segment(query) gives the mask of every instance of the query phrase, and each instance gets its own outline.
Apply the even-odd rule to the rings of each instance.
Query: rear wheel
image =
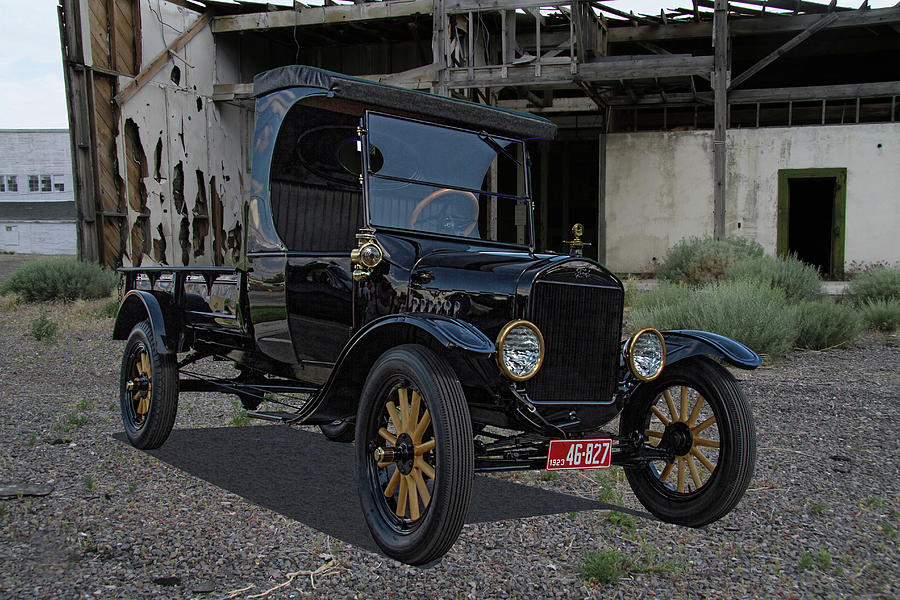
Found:
[[[177,366],[174,354],[160,354],[149,321],[143,321],[132,329],[125,347],[120,376],[120,404],[126,435],[133,446],[143,449],[156,449],[165,442],[173,426],[177,410],[178,389]]]
[[[363,389],[356,421],[356,440],[358,483],[363,513],[375,541],[389,557],[410,564],[419,565],[433,562],[445,554],[457,539],[468,511],[474,468],[472,427],[461,384],[448,363],[426,347],[406,344],[386,352],[374,365]]]
[[[625,473],[634,493],[647,509],[662,520],[688,526],[698,527],[720,519],[736,505],[749,485],[754,470],[756,454],[755,428],[748,402],[733,376],[722,366],[704,356],[684,360],[666,367],[658,379],[640,386],[623,413],[620,433],[626,436],[639,431],[654,445],[670,450],[671,459],[654,461],[640,467],[626,468]]]
[[[327,424],[319,425],[319,428],[328,440],[336,442],[349,443],[354,441],[355,433],[355,424],[353,419],[339,419]]]

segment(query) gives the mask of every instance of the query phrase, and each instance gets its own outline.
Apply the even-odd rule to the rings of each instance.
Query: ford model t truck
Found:
[[[752,477],[755,460],[755,430],[747,400],[723,362],[743,369],[759,366],[759,356],[735,341],[708,332],[643,330],[622,341],[623,284],[608,268],[581,256],[577,235],[568,254],[538,253],[535,248],[527,139],[552,139],[556,126],[535,116],[382,85],[308,67],[283,67],[255,77],[256,126],[241,259],[236,267],[125,267],[126,291],[115,323],[114,338],[127,340],[121,369],[120,398],[126,435],[136,448],[155,448],[164,443],[174,424],[180,390],[235,393],[255,417],[293,424],[317,424],[330,439],[355,442],[358,486],[364,516],[376,542],[388,556],[413,565],[437,561],[454,544],[467,514],[475,471],[623,467],[633,491],[647,509],[664,521],[697,527],[721,518],[737,504]],[[233,361],[234,377],[203,376],[187,367],[203,358]],[[263,401],[292,409],[277,413],[256,410]],[[616,430],[602,429],[618,417]]]

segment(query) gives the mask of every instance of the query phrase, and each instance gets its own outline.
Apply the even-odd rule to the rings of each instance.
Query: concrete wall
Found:
[[[51,221],[0,221],[0,251],[10,251],[22,254],[69,254],[74,255],[76,251],[76,229],[74,221],[67,222]]]
[[[74,189],[72,181],[72,169],[68,129],[42,129],[40,130],[0,130],[0,176],[17,175],[18,190],[14,192],[4,189],[0,194],[0,202],[74,201]],[[50,175],[54,184],[63,183],[64,191],[36,192],[29,192],[29,175]]]
[[[771,255],[776,252],[777,230],[778,173],[779,169],[847,168],[845,266],[881,262],[900,263],[900,241],[896,233],[900,228],[900,123],[729,130],[727,148],[726,232],[757,239]],[[610,134],[607,145],[607,265],[618,272],[645,272],[665,256],[666,249],[683,237],[712,235],[713,182],[712,135],[709,131]]]

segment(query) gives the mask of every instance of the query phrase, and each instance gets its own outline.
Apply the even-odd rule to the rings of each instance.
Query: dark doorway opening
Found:
[[[584,247],[584,256],[596,259],[598,255],[599,142],[595,135],[592,139],[563,139],[553,142],[545,142],[529,146],[532,165],[532,188],[534,192],[536,245],[538,251],[548,250],[567,253],[569,247],[562,242],[571,239],[571,227],[578,222],[584,226],[583,240],[592,245]]]
[[[789,180],[789,212],[788,251],[797,255],[800,260],[817,267],[824,273],[832,273],[832,234],[834,210],[835,178],[796,178]]]
[[[844,237],[844,217],[846,169],[808,169],[804,170],[783,170],[779,172],[778,250],[780,255],[794,254],[802,261],[818,268],[824,276],[839,276],[843,273]]]

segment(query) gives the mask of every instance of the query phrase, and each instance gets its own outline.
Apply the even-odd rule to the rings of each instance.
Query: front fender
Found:
[[[146,290],[131,290],[124,297],[118,311],[113,331],[113,339],[120,340],[126,340],[134,326],[144,320],[149,320],[159,354],[170,354],[177,351],[177,341],[167,334],[166,320],[162,304],[155,294]],[[156,292],[162,295],[166,293]]]
[[[464,386],[468,379],[478,380],[486,375],[479,372],[479,366],[491,362],[487,360],[495,351],[495,343],[474,326],[464,321],[444,316],[424,313],[408,313],[388,316],[372,321],[354,335],[342,351],[328,380],[318,396],[305,421],[318,422],[350,417],[355,414],[360,392],[370,369],[379,356],[394,346],[411,343],[423,345],[439,352],[449,360]]]
[[[724,336],[709,332],[692,330],[662,331],[666,347],[666,363],[671,364],[688,357],[700,355],[717,357],[725,360],[734,366],[745,369],[754,369],[762,364],[762,360],[758,354],[748,347],[741,343]]]

